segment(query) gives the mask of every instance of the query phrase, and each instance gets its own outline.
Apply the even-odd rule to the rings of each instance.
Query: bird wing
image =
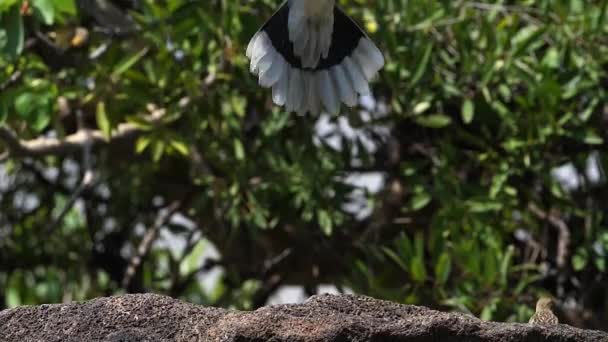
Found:
[[[546,310],[542,310],[537,312],[531,317],[529,323],[541,325],[554,325],[559,323],[558,320],[557,316],[550,311]]]

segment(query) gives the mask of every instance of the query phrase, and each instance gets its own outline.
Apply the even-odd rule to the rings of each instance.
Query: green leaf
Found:
[[[203,260],[203,253],[205,252],[207,245],[207,240],[201,239],[196,244],[192,249],[188,255],[184,258],[180,264],[179,268],[181,276],[186,276],[192,272],[197,270],[202,266]]]
[[[31,127],[34,131],[39,132],[43,131],[49,124],[51,120],[51,118],[48,112],[40,110],[35,112],[36,115],[32,118],[29,119]]]
[[[36,104],[36,94],[28,92],[25,92],[19,95],[18,95],[14,102],[15,110],[18,115],[22,118],[27,119],[30,115],[35,109],[37,105]]]
[[[8,42],[8,39],[6,30],[0,27],[0,52],[4,52],[4,50]],[[1,19],[1,14],[0,16],[0,21]]]
[[[589,145],[599,145],[603,144],[603,138],[593,131],[589,130],[591,131],[588,131],[584,138],[584,142]]]
[[[498,263],[500,262],[499,257],[493,249],[485,249],[482,254],[483,254],[482,260],[483,266],[483,270],[482,272],[484,280],[487,285],[493,284],[496,280],[497,275],[498,271]]]
[[[241,141],[237,138],[235,138],[233,142],[234,148],[235,158],[240,161],[244,160],[245,158],[245,151]]]
[[[410,263],[410,272],[413,280],[417,282],[423,282],[426,280],[427,276],[426,268],[424,262],[424,235],[421,233],[417,233],[414,239],[414,244],[415,254]]]
[[[598,257],[594,259],[594,263],[597,269],[601,272],[605,272],[606,268],[606,259],[605,259],[602,257]]]
[[[418,64],[418,65],[410,83],[410,87],[414,86],[421,79],[425,72],[429,63],[433,48],[433,44],[429,43],[430,44],[427,44],[426,48],[422,57]]]
[[[34,10],[34,13],[38,16],[42,18],[43,22],[47,25],[52,25],[54,21],[55,9],[51,1],[47,0],[31,0],[31,5]]]
[[[396,253],[390,249],[386,247],[382,247],[382,251],[399,266],[399,267],[405,271],[408,271],[408,268],[404,260]]]
[[[425,281],[427,276],[427,275],[424,263],[424,259],[417,257],[416,257],[411,260],[410,265],[410,272],[412,279],[416,282],[421,283]]]
[[[442,114],[433,114],[431,115],[427,115],[418,117],[417,116],[415,120],[419,125],[431,128],[442,128],[450,125],[452,121],[450,117]]]
[[[24,42],[24,32],[23,19],[19,11],[19,6],[13,6],[9,11],[0,18],[0,30],[4,30],[6,33],[6,43],[1,52],[11,58],[15,58],[23,52]]]
[[[432,198],[428,193],[422,192],[423,193],[418,193],[413,196],[410,206],[412,210],[416,211],[421,209],[425,207],[432,199]]]
[[[111,137],[111,131],[112,129],[110,121],[106,112],[105,102],[99,101],[96,107],[96,119],[98,128],[101,130],[106,140],[109,140]]]
[[[4,0],[0,1],[0,15],[5,11],[12,7],[12,6],[21,2],[23,0]]]
[[[503,257],[501,263],[499,273],[500,271],[500,279],[501,285],[506,286],[507,284],[509,272],[511,265],[512,260],[515,249],[513,245],[509,245],[506,252]]]
[[[0,124],[4,124],[5,123],[9,113],[9,105],[8,101],[0,96]]]
[[[471,200],[466,202],[467,206],[468,206],[470,211],[472,212],[479,213],[495,211],[499,211],[503,208],[503,204],[501,202],[495,201],[488,201],[490,200],[483,201],[479,201]]]
[[[171,147],[179,153],[184,156],[188,156],[189,154],[189,148],[187,144],[183,141],[175,139],[172,139],[170,143]]]
[[[157,162],[161,159],[164,153],[166,146],[163,140],[155,140],[152,146],[152,156],[154,161]]]
[[[114,70],[111,75],[112,78],[116,78],[128,70],[140,60],[148,51],[148,47],[145,47],[137,52],[132,54],[117,64],[114,68]]]
[[[472,122],[474,115],[474,104],[472,100],[468,99],[467,99],[463,102],[461,112],[462,119],[465,124],[468,124]]]
[[[333,227],[333,222],[330,215],[328,211],[320,209],[317,212],[318,223],[321,228],[322,232],[329,237],[332,233]]]
[[[451,257],[447,252],[443,252],[440,256],[436,265],[435,266],[435,277],[436,281],[440,284],[445,284],[449,277],[451,270]]]
[[[148,136],[142,136],[138,138],[136,142],[136,149],[135,149],[137,153],[142,153],[149,145],[151,141],[150,137]]]
[[[257,207],[252,211],[251,215],[252,214],[253,221],[256,226],[260,228],[268,228],[268,221],[266,213],[261,209],[261,208]]]
[[[401,255],[404,259],[408,259],[412,257],[414,254],[414,249],[412,245],[412,243],[406,234],[402,234],[399,238],[396,243],[398,248],[399,255]]]
[[[547,51],[544,56],[542,62],[541,62],[543,66],[553,69],[555,69],[559,68],[561,64],[560,59],[560,54],[559,50],[555,47],[550,47]]]
[[[583,270],[586,266],[588,262],[589,257],[587,252],[584,248],[580,247],[577,250],[576,254],[572,257],[572,264],[573,268],[575,271],[579,271]]]
[[[496,199],[497,195],[500,193],[503,188],[509,177],[508,173],[500,173],[496,175],[495,175],[492,180],[492,186],[491,186],[489,195],[492,200]]]
[[[128,122],[133,124],[139,129],[145,131],[149,131],[154,130],[155,126],[145,119],[140,116],[134,115],[132,116],[128,116],[127,119]]]
[[[541,35],[545,33],[545,29],[534,26],[525,26],[513,37],[512,42],[513,48],[512,57],[518,57],[530,47],[536,40],[540,41],[539,38]]]
[[[495,313],[497,308],[497,304],[495,300],[494,300],[489,304],[485,305],[479,318],[485,321],[489,321],[493,319]]]
[[[414,239],[414,243],[415,255],[423,260],[424,256],[424,237],[423,233],[419,232],[415,235]]]
[[[56,11],[59,12],[65,13],[71,15],[76,15],[77,11],[76,12],[76,7],[75,0],[52,0],[53,5]]]
[[[424,112],[430,108],[431,106],[430,102],[426,101],[416,104],[413,110],[414,114],[420,114]]]
[[[19,289],[19,287],[15,286],[10,286],[5,290],[6,302],[6,306],[9,308],[13,308],[22,305],[21,297]]]

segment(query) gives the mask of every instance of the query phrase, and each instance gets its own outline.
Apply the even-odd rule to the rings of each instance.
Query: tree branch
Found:
[[[558,231],[558,241],[556,261],[557,265],[560,269],[565,268],[569,254],[570,234],[570,230],[565,222],[557,213],[553,212],[547,213],[531,202],[528,206],[528,208],[535,216],[548,222]]]
[[[55,228],[60,226],[64,218],[70,211],[78,199],[85,190],[92,186],[94,180],[94,176],[91,159],[92,139],[87,138],[82,146],[82,162],[84,170],[79,184],[71,195],[68,201],[58,216],[53,219],[51,224],[49,227],[49,233],[53,232]],[[77,115],[78,127],[81,132],[84,128],[83,115],[81,110],[77,110]],[[83,132],[90,132],[90,130],[86,130]]]
[[[134,276],[137,272],[146,255],[147,255],[161,228],[168,223],[171,218],[179,209],[184,202],[175,200],[165,210],[161,211],[157,217],[153,226],[148,229],[140,243],[135,255],[131,258],[122,280],[121,284],[124,289],[128,289]]]
[[[108,141],[102,131],[83,128],[74,133],[63,138],[40,137],[29,140],[20,140],[15,132],[5,125],[0,126],[0,140],[4,141],[7,145],[11,155],[17,157],[34,157],[38,158],[51,155],[55,156],[73,154],[83,151],[87,143],[92,148],[102,145],[116,144],[126,140],[132,140],[138,137],[142,131],[135,124],[129,123],[121,123],[115,130]],[[147,117],[147,121],[154,123],[158,122],[162,116],[160,111]]]

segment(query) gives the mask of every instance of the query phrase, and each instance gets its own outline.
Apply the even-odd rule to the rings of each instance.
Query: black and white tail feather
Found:
[[[335,0],[287,0],[252,38],[247,49],[247,56],[250,60],[250,70],[259,77],[259,84],[264,87],[272,87],[272,97],[275,104],[286,107],[287,111],[292,112],[317,114],[324,110],[330,113],[338,113],[342,102],[350,107],[357,105],[360,96],[370,94],[369,83],[384,65],[383,55],[361,28],[339,8],[335,4]]]

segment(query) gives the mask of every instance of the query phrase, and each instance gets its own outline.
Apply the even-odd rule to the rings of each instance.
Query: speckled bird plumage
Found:
[[[539,325],[555,325],[559,323],[557,316],[553,313],[552,309],[553,307],[553,303],[552,299],[548,298],[540,298],[536,304],[536,311],[530,319],[528,323]]]

